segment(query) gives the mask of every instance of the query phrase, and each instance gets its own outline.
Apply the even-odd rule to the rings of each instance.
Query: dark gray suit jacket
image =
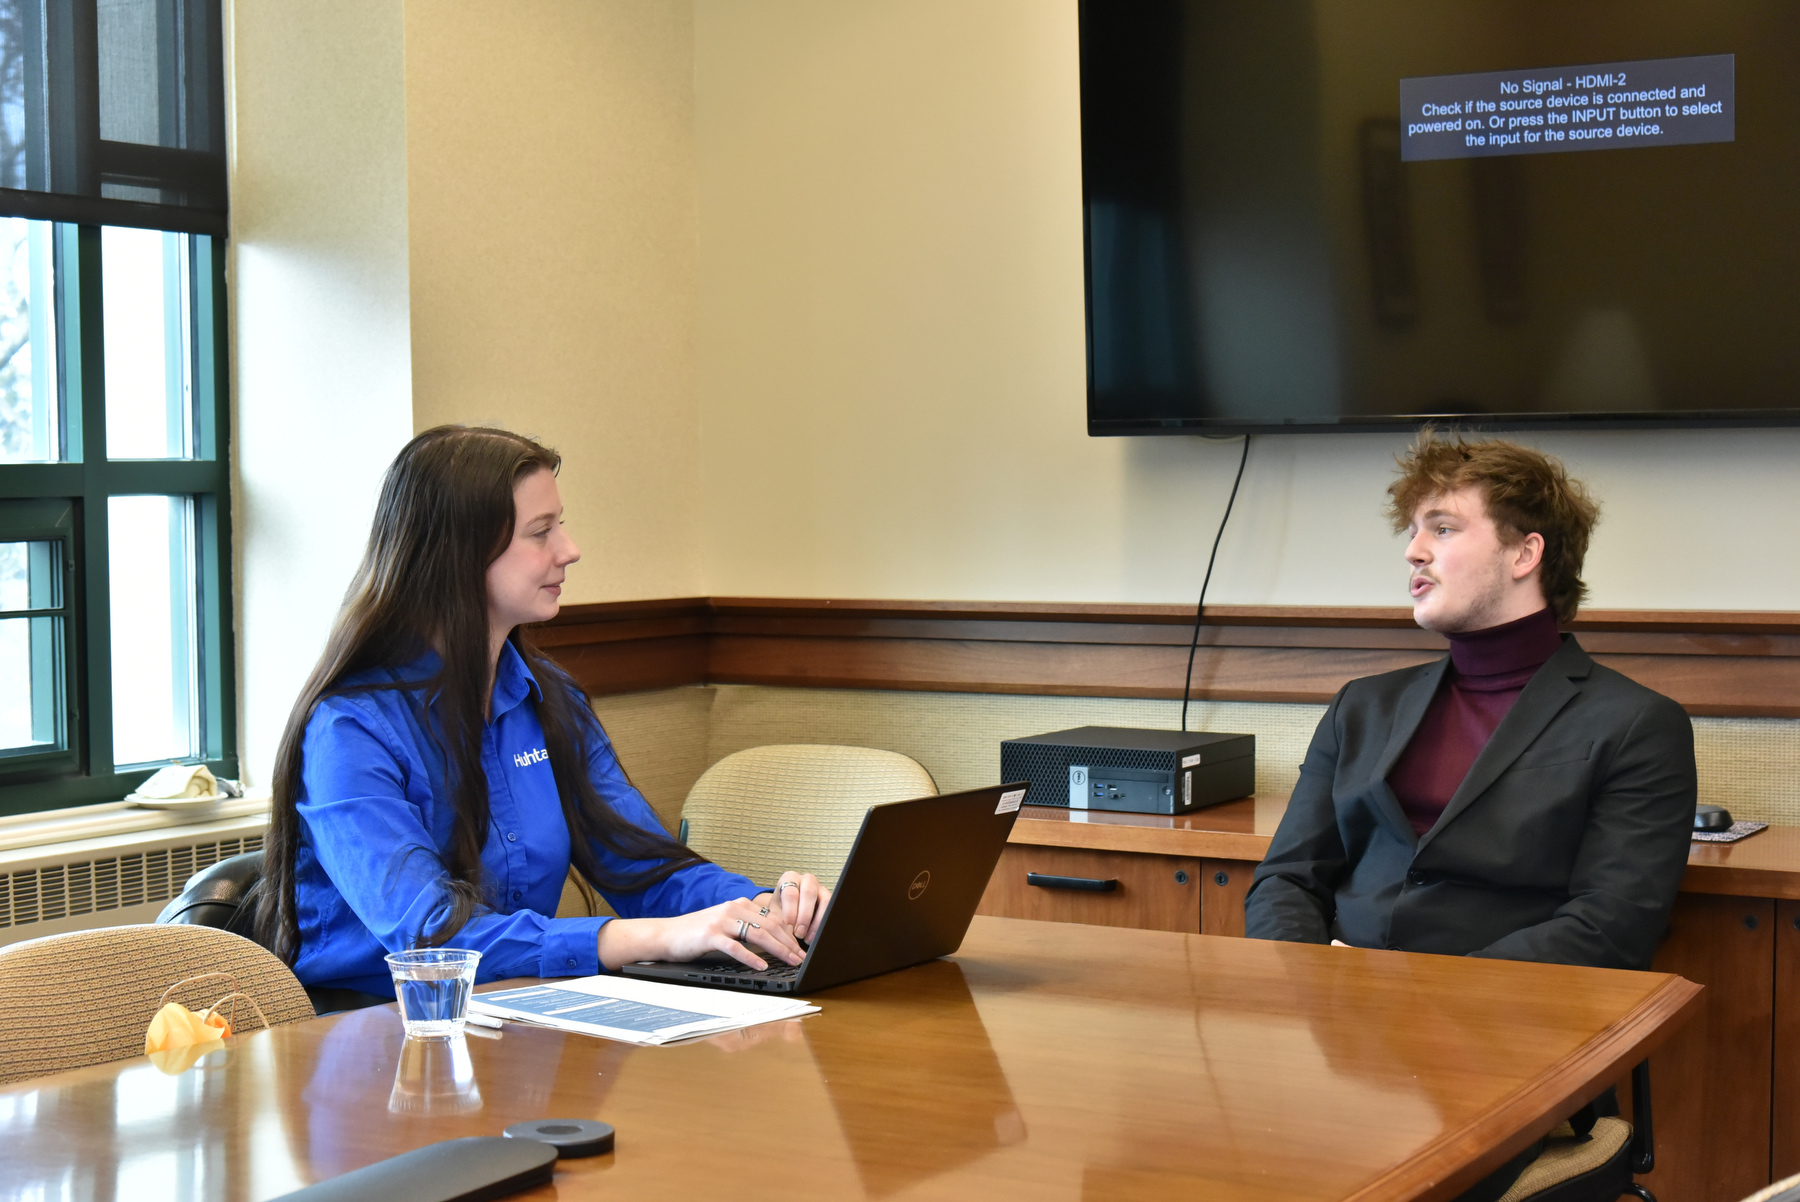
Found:
[[[1251,937],[1324,943],[1335,937],[1356,946],[1637,969],[1649,968],[1684,872],[1697,795],[1691,721],[1678,704],[1593,661],[1569,635],[1561,647],[1527,684],[1431,830],[1417,837],[1386,780],[1440,685],[1448,660],[1353,681],[1337,695],[1318,727],[1284,818],[1246,898],[1246,928]]]

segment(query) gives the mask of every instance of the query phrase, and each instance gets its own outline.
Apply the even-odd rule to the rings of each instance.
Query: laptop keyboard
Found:
[[[796,978],[801,968],[772,962],[768,967],[758,970],[742,964],[724,965],[716,967],[708,966],[707,973],[719,975],[728,975],[779,980],[790,980]]]
[[[747,988],[788,992],[794,989],[802,967],[771,963],[767,968],[759,970],[735,963],[690,966],[684,975],[688,980],[704,983],[741,985]]]

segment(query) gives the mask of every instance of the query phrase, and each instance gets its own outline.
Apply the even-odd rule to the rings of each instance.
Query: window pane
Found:
[[[63,745],[59,729],[63,675],[59,656],[62,618],[46,617],[0,619],[0,715],[0,758],[60,749]]]
[[[17,189],[28,188],[26,157],[27,131],[26,96],[26,54],[30,39],[27,29],[27,4],[16,0],[0,0],[0,186]]]
[[[159,37],[158,7],[166,8],[172,25],[174,5],[156,0],[98,0],[100,135],[103,139],[152,145],[175,144],[174,139],[164,142],[159,81],[161,71],[175,47],[174,37]]]
[[[126,765],[192,757],[197,747],[197,675],[195,627],[194,514],[190,497],[130,496],[109,498],[109,518],[114,764]]]
[[[52,223],[0,218],[0,462],[45,461],[62,458],[55,341]]]
[[[60,604],[61,544],[53,541],[0,542],[0,757],[57,749],[63,746],[61,717],[63,712],[62,616],[50,615],[5,617],[3,613],[58,608]]]
[[[193,429],[189,370],[189,248],[187,235],[107,226],[101,232],[107,449],[109,459],[187,458],[192,456]]]
[[[11,611],[56,608],[61,606],[60,543],[53,541],[0,541],[0,611]]]

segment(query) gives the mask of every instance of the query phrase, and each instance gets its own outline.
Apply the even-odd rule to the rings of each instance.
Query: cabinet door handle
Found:
[[[1031,872],[1027,872],[1027,886],[1058,889],[1098,892],[1115,892],[1119,884],[1116,878],[1093,878],[1062,876]]]

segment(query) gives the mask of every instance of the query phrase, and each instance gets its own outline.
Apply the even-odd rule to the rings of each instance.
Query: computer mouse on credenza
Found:
[[[1734,821],[1728,810],[1716,805],[1702,804],[1696,807],[1693,829],[1697,832],[1716,832],[1730,830]]]

